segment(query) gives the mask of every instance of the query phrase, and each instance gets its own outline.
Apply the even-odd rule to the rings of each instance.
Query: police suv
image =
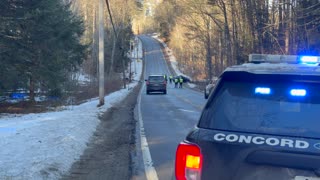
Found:
[[[176,154],[175,171],[175,177],[179,180],[196,180],[200,179],[211,180],[320,180],[320,65],[320,57],[312,56],[295,56],[251,54],[249,58],[249,63],[230,67],[225,70],[220,77],[204,108],[197,126],[178,146]]]

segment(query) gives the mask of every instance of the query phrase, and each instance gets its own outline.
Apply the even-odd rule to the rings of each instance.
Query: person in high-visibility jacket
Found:
[[[165,73],[164,78],[167,83],[167,75]]]
[[[183,80],[183,79],[180,75],[179,80],[179,88],[182,88]]]
[[[179,81],[178,77],[176,77],[174,78],[175,88],[179,87],[178,86]]]
[[[173,80],[173,76],[171,75],[170,74],[169,79],[170,84],[171,84]]]

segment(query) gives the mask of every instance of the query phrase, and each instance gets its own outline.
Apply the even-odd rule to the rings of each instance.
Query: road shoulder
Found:
[[[88,147],[78,161],[74,163],[68,174],[61,179],[93,179],[97,180],[102,179],[130,179],[132,175],[132,159],[131,155],[134,148],[135,138],[134,140],[135,134],[136,122],[134,118],[134,110],[141,85],[140,83],[125,99],[112,107],[100,118],[100,123],[89,144]]]

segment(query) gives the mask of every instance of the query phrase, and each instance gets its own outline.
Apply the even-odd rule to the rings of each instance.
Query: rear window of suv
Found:
[[[199,123],[199,127],[213,129],[243,132],[259,133],[279,135],[284,135],[301,137],[320,138],[320,129],[318,125],[320,120],[319,116],[320,110],[320,81],[319,77],[311,76],[279,75],[250,75],[246,74],[244,77],[238,76],[236,79],[228,77],[220,82],[214,94],[208,102],[203,112]]]
[[[165,80],[163,76],[149,76],[148,80],[151,82],[163,82]]]

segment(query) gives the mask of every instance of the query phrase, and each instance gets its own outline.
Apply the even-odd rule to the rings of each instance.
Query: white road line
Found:
[[[178,110],[186,112],[194,113],[198,113],[198,112],[190,110],[182,109],[178,109]]]
[[[141,145],[143,159],[144,163],[145,173],[148,180],[158,180],[158,176],[156,171],[154,167],[153,168],[153,163],[150,152],[147,140],[144,129],[142,116],[141,111],[141,95],[145,85],[143,85],[140,92],[139,97],[140,95],[138,102],[139,120],[140,133]]]
[[[140,136],[141,143],[142,157],[143,157],[145,173],[148,180],[158,180],[158,176],[156,171],[154,167],[153,168],[153,163],[150,152],[147,140],[144,129],[142,116],[141,111],[141,100],[142,92],[145,86],[145,84],[143,84],[143,86],[141,88],[138,99],[138,110],[139,118]],[[146,65],[145,63],[144,72],[145,70],[144,75],[146,71]]]

